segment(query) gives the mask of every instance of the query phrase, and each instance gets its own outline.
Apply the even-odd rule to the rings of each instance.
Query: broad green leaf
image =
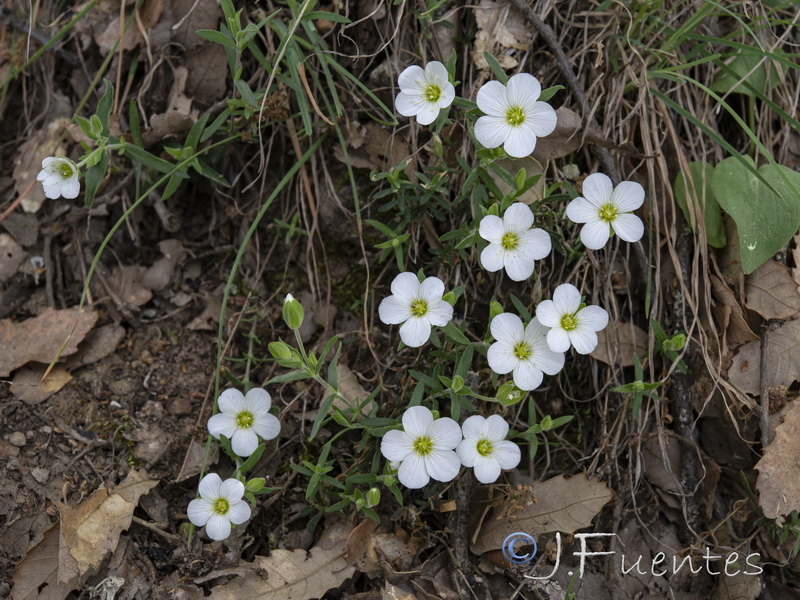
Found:
[[[712,183],[715,197],[723,210],[731,216],[735,222],[739,233],[742,268],[745,274],[751,273],[786,245],[796,232],[800,223],[800,174],[786,167],[762,166],[757,172],[777,193],[771,189],[735,157],[731,157],[721,162],[716,168]]]
[[[758,92],[765,94],[779,83],[779,76],[778,69],[772,61],[759,53],[747,53],[743,51],[734,56],[733,60],[728,64],[728,68],[720,71],[711,86],[712,90],[721,93],[733,92],[755,97],[755,92],[743,85],[742,80],[747,83]]]
[[[688,174],[682,171],[676,178],[674,185],[675,198],[688,223],[692,224],[687,198],[694,198],[699,206],[704,218],[708,244],[716,248],[726,247],[726,239],[722,217],[719,206],[713,194],[712,182],[714,167],[704,162],[693,162],[688,165]],[[692,230],[697,231],[696,223]]]

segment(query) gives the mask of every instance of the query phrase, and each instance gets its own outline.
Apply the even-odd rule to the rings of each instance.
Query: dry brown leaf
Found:
[[[18,244],[14,238],[3,232],[0,236],[0,283],[4,282],[12,278],[16,274],[19,267],[26,258],[27,254],[20,244]]]
[[[760,395],[760,365],[761,341],[754,341],[748,343],[741,347],[733,358],[732,363],[728,370],[728,378],[730,382],[739,388],[743,392],[756,396]]]
[[[746,307],[757,312],[766,319],[788,319],[800,312],[800,294],[797,289],[797,285],[786,267],[773,260],[769,260],[752,273],[746,277]]]
[[[201,47],[195,52],[190,53],[186,58],[186,66],[188,70],[188,77],[185,90],[186,95],[193,99],[195,105],[205,108],[210,106],[225,94],[228,86],[228,79],[227,60],[224,48],[220,45],[209,42]]]
[[[61,367],[56,367],[51,370],[46,379],[42,380],[47,368],[45,365],[30,367],[26,367],[19,370],[15,373],[10,389],[11,393],[17,398],[29,405],[34,405],[42,402],[57,392],[73,379],[71,374],[65,369]]]
[[[742,308],[732,290],[718,277],[711,275],[713,294],[715,300],[714,309],[718,325],[723,334],[722,339],[724,352],[728,352],[728,345],[737,346],[745,344],[758,338],[749,327],[743,313]]]
[[[78,352],[65,361],[65,365],[68,369],[72,369],[94,363],[112,354],[125,337],[127,331],[122,326],[109,323],[94,330],[88,335],[82,344]]]
[[[360,382],[353,372],[345,365],[340,362],[337,365],[336,369],[339,391],[346,398],[348,402],[344,402],[339,398],[334,399],[333,405],[342,410],[360,405],[370,395],[368,391],[364,389]],[[361,415],[368,416],[372,408],[374,401],[370,401],[363,406],[361,410]]]
[[[118,266],[114,268],[111,275],[106,279],[106,283],[109,289],[123,302],[130,307],[139,307],[145,304],[151,300],[153,295],[151,290],[142,281],[147,271],[145,267],[138,265],[130,266]],[[97,291],[100,292],[99,286]]]
[[[625,322],[610,322],[605,330],[598,332],[598,345],[591,354],[592,357],[608,365],[624,367],[633,366],[634,362],[633,358],[634,354],[641,354],[646,350],[648,343],[648,337],[646,332],[634,324]]]
[[[747,574],[742,570],[733,575],[729,576],[722,576],[717,579],[717,586],[714,590],[711,600],[755,600],[762,595],[762,578],[751,574]]]
[[[496,163],[508,172],[513,177],[515,178],[520,169],[524,168],[526,172],[526,178],[539,174],[543,174],[543,166],[534,158],[529,156],[517,159],[506,158],[497,160]],[[541,201],[544,191],[545,179],[543,176],[533,187],[518,197],[518,200],[528,205]],[[490,176],[497,185],[503,194],[509,194],[512,190],[511,186],[493,171],[489,171]]]
[[[538,139],[532,156],[541,162],[567,156],[578,149],[582,145],[583,139],[580,131],[582,122],[579,115],[567,107],[561,107],[556,110],[557,122],[555,130],[549,135]]]
[[[414,594],[394,585],[388,581],[386,581],[381,594],[381,600],[417,600],[417,598]]]
[[[31,549],[17,566],[16,571],[12,579],[14,586],[11,591],[11,600],[62,600],[72,591],[78,588],[80,584],[79,578],[76,577],[65,583],[59,583],[58,579],[59,557],[59,525],[53,525],[45,534],[43,539]]]
[[[349,562],[353,562],[362,556],[374,542],[374,532],[377,524],[371,519],[365,519],[351,531],[347,538],[346,558]]]
[[[301,549],[291,551],[280,549],[273,550],[269,557],[256,556],[254,561],[239,568],[217,571],[209,574],[215,578],[226,575],[237,575],[236,578],[212,589],[210,600],[259,600],[266,598],[273,600],[298,600],[310,598],[321,598],[328,590],[338,587],[356,571],[346,560],[347,543],[345,539],[341,539],[326,550],[317,545],[307,552]],[[208,575],[201,579],[209,579]]]
[[[509,534],[517,532],[526,532],[536,537],[549,532],[573,533],[577,530],[589,526],[594,518],[612,497],[612,493],[604,482],[589,479],[585,474],[581,474],[566,480],[563,475],[541,482],[534,483],[533,488],[537,501],[512,514],[500,519],[493,519],[485,522],[476,542],[472,545],[472,551],[477,554],[500,548],[503,542]]]
[[[58,575],[59,582],[68,581],[77,576],[86,574],[90,569],[98,567],[105,556],[116,548],[121,532],[130,526],[133,514],[140,497],[158,484],[158,480],[151,480],[144,469],[132,472],[112,491],[105,489],[99,489],[77,507],[73,508],[56,502],[61,518],[61,524]]]
[[[771,444],[764,449],[764,455],[755,466],[759,473],[756,485],[759,492],[759,504],[767,518],[773,519],[780,515],[788,514],[794,510],[800,510],[800,463],[797,458],[800,454],[800,437],[797,432],[800,431],[800,402],[795,401],[791,409],[786,413],[783,423],[776,428],[775,437]]]
[[[800,381],[800,320],[786,321],[777,329],[768,331],[765,335],[768,343],[766,361],[767,368],[766,379],[766,386],[772,390],[782,386],[790,387],[795,381]],[[729,371],[729,380],[742,390],[753,395],[760,395],[761,359],[761,342],[756,341],[743,346],[734,358]]]
[[[77,352],[77,347],[94,325],[98,316],[96,312],[85,310],[79,314],[77,308],[58,310],[50,308],[39,316],[16,323],[7,319],[0,321],[0,377],[6,377],[14,370],[32,361],[48,364],[53,360],[75,325],[75,330],[60,356],[67,356]]]
[[[512,69],[519,64],[517,51],[527,51],[532,40],[532,32],[526,25],[526,21],[510,3],[481,0],[480,4],[475,9],[475,19],[478,30],[475,39],[472,59],[477,68],[483,70],[488,70],[489,66],[484,56],[484,51],[493,55],[504,69]]]

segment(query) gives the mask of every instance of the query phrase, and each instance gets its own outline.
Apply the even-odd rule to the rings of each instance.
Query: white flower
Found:
[[[550,236],[540,228],[532,229],[534,217],[530,207],[523,203],[517,201],[507,209],[502,219],[493,215],[487,215],[480,222],[479,235],[491,243],[481,252],[481,262],[487,271],[494,272],[504,268],[513,281],[522,281],[530,277],[534,271],[535,261],[545,258],[550,252],[552,247]]]
[[[542,137],[548,135],[554,131],[557,121],[556,112],[548,103],[537,101],[541,93],[541,86],[538,80],[530,74],[521,73],[510,77],[506,86],[497,81],[489,81],[478,90],[476,101],[478,106],[487,116],[479,117],[474,128],[475,137],[485,148],[493,148],[503,145],[505,152],[512,157],[524,157],[530,155],[535,148],[537,136]]]
[[[42,182],[45,196],[50,199],[56,199],[62,196],[67,199],[74,199],[78,194],[80,190],[79,176],[80,172],[76,164],[68,158],[47,157],[42,162],[42,169],[37,176],[37,180]]]
[[[397,275],[391,285],[392,295],[384,299],[379,306],[379,317],[384,324],[403,324],[400,328],[400,338],[408,347],[419,347],[429,339],[432,326],[444,326],[452,319],[453,307],[442,299],[444,292],[444,283],[436,277],[426,278],[421,284],[414,273],[404,272]]]
[[[454,85],[449,82],[449,76],[446,68],[440,61],[430,61],[423,70],[420,66],[408,66],[400,75],[398,81],[401,91],[397,96],[395,103],[398,112],[407,117],[416,116],[418,123],[422,125],[427,125],[433,122],[439,114],[440,110],[450,106],[455,97]]]
[[[274,439],[279,434],[281,426],[279,420],[268,412],[271,405],[271,396],[266,390],[259,388],[253,388],[245,395],[235,389],[225,390],[218,399],[218,407],[220,412],[210,418],[208,422],[208,427],[210,434],[219,440],[220,435],[224,435],[230,439],[233,451],[240,457],[250,456],[258,446],[258,435],[265,440]]]
[[[235,479],[228,479],[223,482],[218,474],[210,473],[203,478],[199,485],[199,493],[202,498],[192,500],[188,506],[187,513],[190,520],[193,524],[199,527],[205,526],[207,535],[212,539],[218,541],[226,539],[231,533],[231,524],[242,524],[250,518],[251,510],[249,506],[242,498],[245,491],[244,483]]]
[[[614,188],[609,177],[601,173],[594,173],[586,178],[583,183],[583,197],[577,197],[570,202],[566,209],[566,215],[575,223],[586,223],[580,233],[581,240],[586,247],[595,250],[602,248],[610,237],[612,229],[625,242],[635,242],[643,238],[644,228],[641,219],[630,212],[643,205],[645,194],[643,187],[636,182],[624,181]]]
[[[511,469],[517,466],[521,459],[521,453],[519,448],[515,443],[505,440],[510,427],[500,415],[493,415],[487,418],[477,415],[473,415],[466,419],[462,426],[464,439],[456,449],[458,455],[463,465],[467,467],[473,467],[476,478],[481,482],[487,484],[496,481],[501,473],[501,469]]]
[[[446,417],[434,420],[432,413],[427,407],[415,406],[407,409],[402,418],[404,431],[392,430],[383,435],[381,446],[381,454],[390,461],[400,462],[397,477],[402,484],[411,489],[423,488],[431,478],[443,482],[451,481],[460,471],[461,462],[454,450],[462,440],[461,427],[453,420]]]
[[[594,305],[581,308],[581,295],[575,286],[567,283],[558,286],[554,292],[552,300],[544,300],[536,307],[536,317],[542,325],[551,328],[547,335],[547,342],[551,350],[555,352],[566,352],[571,344],[579,354],[589,354],[595,349],[598,343],[597,332],[605,328],[608,323],[608,313],[600,307]]]
[[[501,313],[491,321],[490,330],[496,341],[489,348],[487,356],[490,368],[498,374],[506,374],[513,371],[513,382],[519,389],[528,391],[536,389],[542,382],[544,373],[555,375],[563,368],[565,360],[564,354],[554,352],[549,348],[546,338],[548,330],[534,317],[526,328],[518,316],[508,313]]]

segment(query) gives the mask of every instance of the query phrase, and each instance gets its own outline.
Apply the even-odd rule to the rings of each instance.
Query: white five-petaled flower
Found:
[[[245,395],[235,389],[225,390],[218,399],[218,407],[220,412],[210,418],[208,424],[208,428],[211,435],[218,439],[222,434],[230,439],[233,451],[240,457],[250,456],[258,446],[258,435],[265,440],[273,439],[279,434],[281,426],[279,420],[268,411],[271,405],[271,396],[266,390],[259,388],[253,388]]]
[[[462,440],[461,428],[454,420],[445,417],[434,420],[432,413],[427,407],[415,406],[407,409],[402,418],[403,430],[391,430],[383,436],[381,444],[381,454],[390,461],[400,462],[397,477],[402,484],[411,489],[423,488],[431,478],[443,482],[451,481],[460,471],[461,461],[454,450]]]
[[[595,349],[598,343],[597,332],[605,328],[608,323],[608,313],[600,307],[593,305],[580,308],[581,302],[581,296],[577,288],[566,282],[555,289],[552,300],[544,300],[536,307],[536,317],[542,325],[551,328],[547,335],[547,342],[551,350],[555,352],[566,352],[571,344],[579,354],[589,354]]]
[[[397,95],[395,103],[398,112],[407,117],[416,116],[418,123],[422,125],[428,125],[436,119],[441,109],[448,107],[453,101],[455,97],[454,85],[449,82],[449,76],[446,68],[441,62],[431,61],[426,65],[424,70],[418,66],[407,67],[400,75],[398,81],[401,92]]]
[[[477,105],[486,115],[479,118],[473,130],[477,139],[485,148],[493,148],[503,145],[505,152],[512,157],[524,157],[530,155],[535,148],[537,137],[547,136],[554,131],[557,121],[556,111],[548,104],[537,100],[541,94],[541,86],[538,80],[530,74],[520,73],[509,78],[506,86],[498,81],[489,81],[479,89],[476,99]]]
[[[566,215],[575,223],[585,223],[580,233],[580,239],[586,247],[595,250],[602,248],[610,237],[612,229],[625,242],[636,242],[642,238],[644,231],[642,220],[631,212],[643,205],[645,194],[644,189],[638,182],[624,181],[614,188],[611,179],[603,173],[594,173],[586,178],[583,183],[583,197],[577,197],[570,202],[566,210]]]
[[[80,171],[76,164],[68,158],[62,157],[58,158],[54,157],[47,157],[42,162],[42,169],[37,176],[37,180],[42,182],[45,196],[50,199],[56,199],[62,196],[67,199],[72,199],[76,198],[80,190],[80,184],[79,179]]]
[[[508,313],[501,313],[491,321],[490,330],[496,341],[489,347],[487,356],[490,368],[498,374],[506,374],[512,372],[514,384],[522,390],[528,391],[536,389],[542,382],[544,373],[555,375],[563,368],[565,360],[564,354],[553,352],[548,345],[546,337],[549,330],[534,317],[525,328],[519,316]]]
[[[218,474],[210,473],[203,478],[199,485],[199,493],[202,498],[192,500],[188,506],[187,513],[190,520],[193,524],[199,527],[205,526],[207,535],[212,539],[218,541],[226,539],[231,533],[231,524],[242,524],[250,518],[251,510],[248,504],[242,500],[245,490],[244,484],[240,481],[235,479],[228,479],[223,482]]]
[[[500,415],[493,415],[487,418],[477,415],[473,415],[466,419],[462,426],[464,439],[456,449],[458,455],[463,465],[467,467],[473,467],[476,478],[481,482],[488,484],[497,480],[502,469],[512,469],[519,464],[521,457],[520,449],[515,443],[505,440],[509,430],[507,422]]]
[[[521,202],[516,202],[507,209],[502,219],[493,215],[487,215],[480,222],[479,235],[490,243],[481,253],[481,262],[488,271],[494,272],[504,268],[513,281],[522,281],[530,277],[534,271],[535,261],[545,258],[551,252],[552,244],[550,237],[544,230],[537,228],[531,230],[534,220],[534,216],[529,206]]]
[[[403,324],[400,328],[400,338],[408,347],[419,347],[429,339],[432,326],[444,326],[452,319],[453,307],[442,299],[444,294],[444,283],[436,277],[428,277],[421,284],[414,273],[404,272],[397,275],[391,285],[392,295],[382,300],[379,306],[379,317],[384,324]]]

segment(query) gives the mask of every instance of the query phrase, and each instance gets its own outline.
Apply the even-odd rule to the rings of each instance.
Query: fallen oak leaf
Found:
[[[9,597],[13,600],[62,600],[72,591],[80,587],[80,580],[77,576],[65,583],[58,582],[59,554],[59,525],[54,525],[45,532],[43,539],[30,549],[26,555],[17,566],[12,580],[14,586]]]
[[[788,319],[800,312],[800,296],[798,292],[797,285],[787,268],[774,260],[769,260],[756,269],[753,273],[746,276],[746,307],[757,312],[766,319]]]
[[[767,518],[774,519],[781,515],[788,514],[795,510],[800,510],[800,468],[797,457],[800,452],[800,437],[796,434],[800,427],[800,402],[795,401],[785,416],[783,423],[776,428],[775,438],[764,451],[764,455],[754,467],[759,471],[756,487],[759,492],[759,504]]]
[[[105,557],[116,548],[121,533],[130,526],[134,512],[140,497],[158,484],[158,480],[151,480],[144,469],[132,472],[113,490],[99,489],[77,507],[73,508],[56,502],[61,518],[58,576],[58,582],[66,582],[83,575],[93,568],[97,568]]]

